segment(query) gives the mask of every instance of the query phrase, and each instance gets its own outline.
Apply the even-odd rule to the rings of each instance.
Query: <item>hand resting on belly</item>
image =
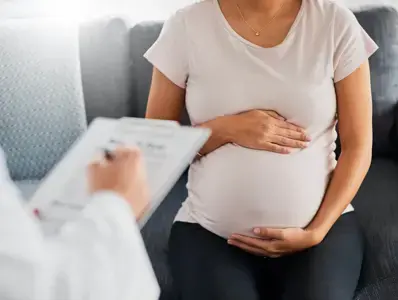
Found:
[[[216,213],[221,211],[216,207],[223,204],[217,202],[209,205],[213,211],[207,211],[207,215],[213,223],[218,219],[221,223],[211,225],[221,231],[217,233],[228,232],[228,220],[232,220],[236,228],[237,222],[247,229],[254,225],[260,226],[267,224],[258,224],[246,223],[245,211],[250,210],[250,207],[238,207],[244,203],[234,198],[245,199],[244,206],[253,206],[253,202],[258,203],[257,209],[263,210],[265,204],[268,211],[265,215],[275,211],[261,200],[252,201],[250,193],[239,197],[234,197],[252,187],[258,181],[256,190],[271,186],[278,190],[279,184],[273,181],[286,180],[291,177],[302,178],[300,174],[310,165],[294,163],[296,160],[301,161],[297,155],[285,157],[269,156],[262,151],[280,154],[290,154],[299,149],[306,149],[310,140],[304,128],[288,122],[281,116],[274,111],[262,110],[252,110],[230,116],[224,116],[200,125],[214,129],[215,136],[219,135],[221,130],[222,135],[227,136],[228,144],[234,144],[244,148],[231,148],[227,145],[212,153],[198,165],[193,167],[195,175],[191,176],[191,189],[196,192],[205,190],[196,186],[196,179],[206,177],[205,182],[218,182],[217,187],[213,187],[204,193],[200,194],[201,201],[208,199],[214,199],[214,193],[224,199],[229,199],[221,210],[229,216],[221,216]],[[238,230],[239,234],[227,235],[230,244],[241,248],[247,251],[255,248],[251,241],[257,242],[255,231],[250,233],[251,238],[242,236],[242,230]],[[257,246],[255,251],[248,251],[256,254],[274,256],[281,255],[265,247],[259,250]],[[277,162],[283,162],[277,173],[270,172],[274,175],[265,176],[270,167],[280,164]],[[281,195],[282,200],[274,199],[278,204],[283,206],[285,202],[292,199],[281,193],[277,193]],[[288,231],[294,231],[293,237],[299,232],[306,236],[304,228],[292,228]],[[290,203],[288,211],[294,210],[295,205],[302,206],[299,202]],[[221,177],[220,172],[232,167],[231,171],[226,172],[231,175]],[[314,156],[303,152],[300,157],[311,156],[311,161],[317,161]],[[305,194],[309,189],[306,185],[299,189]],[[241,182],[245,186],[238,189],[235,182]],[[291,176],[284,175],[281,169],[288,170]],[[235,176],[243,177],[251,178],[247,182]],[[231,195],[226,195],[227,190],[232,190]],[[243,220],[236,220],[240,219],[238,211],[242,214]],[[256,154],[249,150],[261,150]],[[317,174],[316,178],[323,178],[322,174]],[[227,189],[227,186],[235,186],[236,188]],[[238,173],[233,172],[232,169],[239,169]],[[283,190],[287,193],[292,187]],[[322,199],[322,195],[313,198]],[[304,216],[310,213],[303,212]],[[283,216],[290,213],[282,213]],[[229,184],[225,181],[231,180]],[[324,162],[319,158],[320,163]],[[316,203],[317,208],[320,203]],[[231,210],[235,212],[230,214]],[[289,162],[293,162],[292,166]],[[262,215],[259,211],[258,215]]]
[[[203,155],[213,151],[223,144],[232,143],[247,148],[272,152],[283,154],[288,154],[292,153],[294,149],[303,149],[307,147],[310,139],[303,128],[288,122],[276,112],[268,110],[252,110],[234,115],[222,116],[204,123],[198,126],[212,129],[214,140],[210,139],[208,143],[200,152]],[[221,142],[216,140],[217,136],[221,137]]]

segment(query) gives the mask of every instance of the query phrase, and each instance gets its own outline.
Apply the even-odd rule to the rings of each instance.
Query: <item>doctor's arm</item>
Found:
[[[53,238],[44,238],[36,221],[22,207],[19,193],[10,180],[4,166],[1,171],[0,186],[1,197],[0,206],[0,230],[2,241],[0,248],[0,299],[35,299],[39,300],[54,299],[156,299],[159,289],[148,261],[132,211],[142,212],[146,205],[146,197],[145,178],[136,155],[118,153],[123,159],[117,159],[115,164],[109,165],[102,163],[93,165],[90,169],[89,176],[93,193],[92,199],[79,220],[73,223],[67,224],[59,235]],[[134,202],[132,196],[143,200]]]
[[[33,299],[32,294],[38,295],[36,280],[37,276],[38,266],[43,259],[44,248],[43,237],[39,227],[34,218],[25,211],[23,207],[23,200],[19,191],[10,179],[6,165],[4,154],[0,147],[0,237],[1,241],[0,246],[0,299]]]
[[[81,219],[74,223],[67,224],[59,235],[52,243],[53,251],[57,256],[55,260],[61,264],[57,267],[68,275],[57,282],[59,290],[65,289],[71,291],[69,299],[73,300],[98,299],[131,299],[154,300],[159,297],[159,288],[145,250],[142,239],[133,214],[140,217],[148,204],[148,192],[146,186],[146,179],[140,155],[137,151],[119,150],[114,153],[112,161],[103,161],[92,165],[88,171],[89,185],[94,198],[85,210]]]

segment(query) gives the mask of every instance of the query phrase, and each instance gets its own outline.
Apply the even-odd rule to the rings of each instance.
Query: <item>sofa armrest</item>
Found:
[[[81,82],[77,36],[77,28],[49,19],[13,19],[2,21],[0,25],[0,60],[2,64],[0,71],[0,144],[7,156],[7,162],[13,180],[40,179],[48,172],[86,128],[86,122]]]
[[[366,287],[358,294],[355,300],[380,300],[395,299],[396,295],[398,295],[398,276],[392,276],[390,277],[378,280],[377,282]]]
[[[396,281],[398,277],[398,165],[392,159],[373,159],[372,165],[366,178],[353,202],[357,215],[364,231],[366,248],[365,257],[359,285],[359,295],[373,293],[382,288],[386,289],[390,289],[389,284]],[[388,297],[375,299],[392,299]],[[368,299],[366,298],[357,298],[360,299]]]

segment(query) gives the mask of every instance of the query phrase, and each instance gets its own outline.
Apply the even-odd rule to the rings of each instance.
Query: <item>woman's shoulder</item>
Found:
[[[202,35],[208,32],[214,26],[216,8],[215,2],[216,0],[199,0],[198,2],[181,8],[171,15],[166,21],[164,26],[165,30],[179,30],[183,31],[187,34],[196,36],[197,35]]]
[[[354,13],[350,9],[342,0],[302,0],[306,1],[310,11],[318,17],[317,19],[321,19],[328,24],[333,25],[333,23],[350,23],[356,20]]]
[[[205,21],[208,16],[214,12],[214,10],[215,6],[213,2],[217,0],[198,0],[197,2],[186,6],[182,8],[181,8],[174,13],[171,18],[178,18],[185,19],[186,22],[190,22],[198,20]]]

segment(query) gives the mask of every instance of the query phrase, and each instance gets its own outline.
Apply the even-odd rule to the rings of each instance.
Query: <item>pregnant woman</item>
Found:
[[[377,47],[347,8],[331,0],[206,0],[180,10],[166,22],[159,38],[144,56],[155,66],[147,113],[148,118],[179,120],[185,104],[193,125],[210,128],[213,134],[189,170],[188,196],[175,220],[169,242],[169,256],[173,278],[182,300],[353,300],[361,268],[363,253],[363,238],[351,203],[370,165],[372,140],[371,97],[368,57],[376,51]],[[334,155],[337,120],[342,151],[337,163]]]

